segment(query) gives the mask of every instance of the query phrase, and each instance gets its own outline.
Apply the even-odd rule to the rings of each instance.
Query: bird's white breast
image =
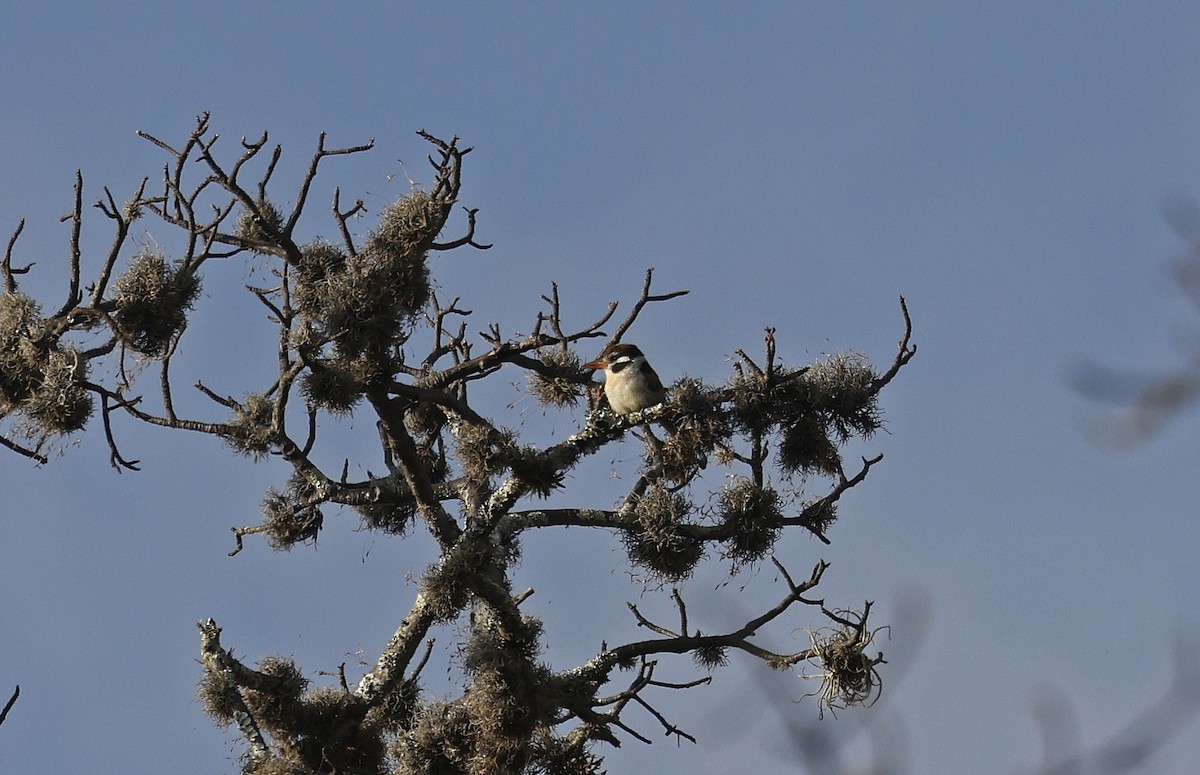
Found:
[[[619,414],[625,414],[647,408],[663,401],[665,396],[659,391],[652,389],[643,373],[641,359],[632,359],[632,363],[627,361],[619,371],[609,371],[606,375],[605,392],[612,410]]]

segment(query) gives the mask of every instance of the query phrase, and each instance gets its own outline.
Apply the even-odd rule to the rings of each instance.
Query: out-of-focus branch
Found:
[[[1173,644],[1174,674],[1169,681],[1169,688],[1160,699],[1138,715],[1123,728],[1089,751],[1078,751],[1077,742],[1067,731],[1071,726],[1069,706],[1046,702],[1042,704],[1040,718],[1046,745],[1044,763],[1035,775],[1074,775],[1087,772],[1132,773],[1146,770],[1151,757],[1165,747],[1200,715],[1200,651],[1194,642],[1177,641]]]
[[[1116,410],[1098,417],[1087,429],[1098,444],[1120,448],[1140,444],[1154,437],[1200,400],[1200,348],[1193,334],[1181,346],[1180,363],[1169,369],[1120,370],[1099,363],[1087,362],[1075,366],[1067,373],[1067,380],[1080,394],[1092,400],[1113,405]],[[1160,208],[1165,220],[1187,246],[1188,254],[1176,262],[1173,268],[1177,285],[1196,309],[1200,311],[1200,204],[1193,198],[1178,196],[1165,199]]]

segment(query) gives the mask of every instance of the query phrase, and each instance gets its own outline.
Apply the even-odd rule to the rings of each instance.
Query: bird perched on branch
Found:
[[[639,411],[664,402],[668,396],[659,376],[649,364],[641,350],[635,345],[624,343],[613,343],[608,345],[597,359],[584,365],[585,369],[594,370],[603,369],[605,373],[604,391],[610,405],[614,412],[621,415]]]

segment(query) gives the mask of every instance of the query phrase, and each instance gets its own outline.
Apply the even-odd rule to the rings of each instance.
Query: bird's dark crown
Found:
[[[629,358],[644,357],[642,351],[635,345],[627,343],[614,343],[606,347],[602,355],[603,360],[612,361],[622,357]]]

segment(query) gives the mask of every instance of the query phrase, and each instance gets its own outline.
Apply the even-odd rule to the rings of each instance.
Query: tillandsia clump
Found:
[[[0,294],[0,405],[6,413],[26,402],[42,378],[42,370],[50,348],[45,345],[49,334],[39,306],[35,300],[18,291],[13,290]]]
[[[84,427],[94,411],[94,398],[85,388],[88,370],[87,360],[73,347],[58,338],[50,322],[42,317],[39,305],[21,292],[15,290],[0,294],[0,417],[12,415],[21,419],[15,430],[22,438],[34,441],[39,448],[49,439],[74,433]]]
[[[739,563],[752,563],[762,559],[774,545],[784,525],[779,492],[767,485],[760,486],[745,477],[736,477],[727,483],[720,496],[719,515],[721,525],[732,534],[724,546],[728,557]]]
[[[587,379],[584,372],[582,359],[573,350],[556,347],[544,349],[540,354],[540,360],[543,368],[530,371],[528,378],[530,391],[541,404],[554,408],[574,407],[584,395]]]
[[[633,525],[623,535],[629,560],[662,580],[677,582],[689,577],[704,554],[704,543],[686,534],[681,528],[692,509],[692,504],[680,493],[671,491],[660,483],[654,483],[635,501]]]
[[[372,221],[361,198],[348,206],[334,189],[332,228],[309,223],[313,185],[330,158],[368,152],[374,143],[331,149],[322,134],[297,193],[278,192],[271,177],[284,154],[266,135],[223,152],[205,114],[182,144],[141,135],[167,155],[166,174],[121,206],[106,189],[98,207],[117,232],[113,248],[99,261],[87,257],[79,235],[84,213],[82,175],[77,179],[67,303],[51,312],[19,287],[30,267],[13,264],[17,229],[0,269],[0,445],[44,464],[46,440],[82,432],[97,414],[115,468],[138,469],[121,451],[123,421],[210,435],[250,462],[274,458],[291,471],[284,483],[267,488],[256,523],[234,528],[236,556],[255,535],[275,551],[315,544],[325,529],[363,529],[433,548],[425,566],[399,569],[393,596],[408,608],[374,663],[349,676],[346,668],[307,671],[288,658],[269,655],[253,667],[224,646],[215,620],[201,621],[202,705],[216,723],[234,729],[245,745],[245,773],[599,773],[603,746],[650,739],[641,727],[656,723],[679,740],[693,737],[654,708],[656,692],[697,687],[734,658],[760,659],[772,669],[819,663],[825,682],[819,710],[869,703],[877,693],[882,656],[870,657],[869,603],[859,612],[831,611],[812,593],[829,565],[818,560],[808,578],[795,579],[776,553],[782,536],[798,530],[829,543],[842,495],[863,481],[880,456],[846,470],[843,449],[881,428],[879,394],[914,355],[908,311],[901,302],[905,330],[888,369],[879,371],[859,354],[832,355],[807,366],[785,364],[769,328],[762,357],[738,349],[730,378],[714,385],[686,375],[664,388],[640,349],[626,342],[643,310],[687,293],[654,293],[651,270],[627,315],[610,302],[587,327],[568,328],[554,283],[525,334],[506,337],[496,323],[474,328],[470,311],[435,294],[432,255],[461,248],[481,250],[474,208],[456,221],[467,147],[421,132],[431,147],[432,181],[390,200]],[[616,562],[642,583],[645,597],[669,590],[679,621],[657,622],[629,604],[638,633],[615,631],[588,660],[570,666],[546,646],[545,622],[521,608],[534,589],[518,590],[514,580],[529,536],[547,527],[600,528],[626,551]],[[273,372],[264,383],[225,370],[194,384],[209,409],[177,401],[180,342],[200,334],[187,325],[206,273],[225,271],[240,256],[269,283],[246,290],[266,311],[274,348],[257,355]],[[686,584],[703,562],[727,561],[730,574],[771,562],[778,590],[775,604],[727,631],[705,634],[688,623]],[[571,492],[582,460],[630,437],[641,439],[646,452],[612,480],[620,492],[598,504],[579,505]],[[567,434],[548,434],[486,416],[474,396],[520,383]],[[764,648],[759,634],[793,620],[801,610],[833,625],[794,653]],[[462,674],[458,695],[426,691],[421,672],[443,647]],[[141,217],[174,234],[182,253],[127,244],[131,221]],[[378,435],[378,449],[342,448],[330,429],[342,422]],[[633,380],[630,394],[612,393],[593,378],[592,367]],[[138,378],[156,369],[159,378],[143,391]],[[660,675],[681,668],[702,678]]]
[[[150,357],[162,357],[186,323],[186,318],[200,292],[200,283],[195,274],[169,262],[162,251],[143,249],[131,262],[127,271],[118,278],[114,287],[115,310],[112,316],[116,324],[115,331],[125,345],[134,351]]]
[[[879,632],[888,628],[867,629],[866,624],[870,607],[869,603],[862,613],[851,611],[826,612],[838,625],[809,631],[813,651],[807,661],[819,670],[814,674],[801,673],[802,677],[820,679],[821,686],[806,696],[817,696],[820,716],[827,710],[836,715],[837,710],[857,705],[871,706],[877,701],[882,690],[882,680],[877,666],[885,663],[882,654],[872,657],[865,653]]]
[[[283,214],[277,205],[264,198],[260,198],[250,206],[244,209],[239,214],[234,234],[252,250],[256,250],[257,246],[271,246],[276,242],[284,227]]]

